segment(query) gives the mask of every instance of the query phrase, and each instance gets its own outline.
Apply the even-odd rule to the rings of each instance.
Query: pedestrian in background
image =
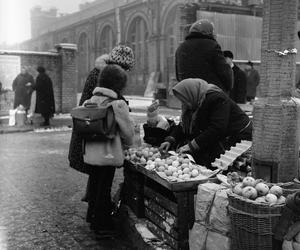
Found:
[[[238,67],[233,61],[234,56],[232,52],[228,50],[227,50],[223,52],[225,58],[227,62],[230,66],[232,68],[234,77],[233,86],[231,90],[229,95],[232,100],[239,104],[244,104],[246,101],[247,85],[247,81],[245,72]]]
[[[51,78],[46,74],[46,70],[43,66],[39,66],[37,69],[38,73],[39,73],[36,79],[36,82],[33,88],[36,92],[36,104],[35,113],[41,114],[44,119],[44,122],[40,125],[43,126],[49,126],[50,124],[50,118],[54,116],[53,115],[55,112],[55,103],[53,89],[53,84]]]
[[[216,85],[227,93],[231,90],[233,82],[233,74],[231,68],[226,62],[220,46],[215,39],[214,24],[207,20],[199,20],[192,25],[185,40],[178,48],[176,52],[176,77],[178,81],[181,81],[188,78],[199,78]]]
[[[248,63],[246,65],[245,71],[247,79],[247,101],[252,102],[256,96],[257,85],[258,86],[260,82],[260,76],[258,72],[254,67],[254,64],[250,61],[248,61]]]
[[[20,104],[24,107],[26,111],[30,108],[30,104],[31,96],[33,90],[32,87],[34,84],[34,79],[32,75],[28,73],[28,71],[27,67],[23,66],[21,69],[21,73],[14,79],[12,86],[13,91],[15,92],[14,103],[14,109],[16,109]]]
[[[128,106],[124,100],[117,98],[122,94],[127,82],[127,74],[119,65],[109,65],[104,68],[100,74],[98,87],[94,89],[92,98],[84,103],[96,103],[100,107],[110,99],[109,105],[112,105],[117,127],[116,137],[112,140],[101,140],[92,142],[86,141],[85,146],[84,161],[92,165],[89,177],[89,183],[87,186],[89,195],[88,200],[87,222],[91,223],[90,227],[98,236],[103,237],[112,236],[115,232],[114,224],[112,218],[112,212],[113,210],[111,198],[111,189],[116,167],[122,167],[124,159],[123,149],[132,145],[134,136],[134,128],[132,120],[130,119]],[[111,151],[113,155],[110,161],[110,165],[103,165],[105,154]]]

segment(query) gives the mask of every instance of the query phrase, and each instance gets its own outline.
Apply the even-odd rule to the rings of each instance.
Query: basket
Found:
[[[268,204],[261,204],[250,200],[233,193],[231,191],[228,193],[229,205],[228,207],[231,220],[232,248],[230,249],[235,250],[272,250],[273,232],[279,219],[281,215],[282,209],[285,205],[284,204],[280,205],[269,206]]]

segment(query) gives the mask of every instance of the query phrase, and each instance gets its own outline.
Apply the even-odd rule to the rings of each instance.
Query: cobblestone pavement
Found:
[[[70,131],[64,132],[42,133],[31,132],[27,133],[7,134],[0,135],[0,250],[26,249],[30,250],[43,249],[132,249],[127,241],[122,239],[107,241],[98,241],[95,236],[90,230],[85,220],[86,204],[80,201],[83,195],[86,186],[87,176],[83,175],[68,167],[67,155],[70,137]],[[112,193],[114,193],[122,179],[122,170],[117,170]]]

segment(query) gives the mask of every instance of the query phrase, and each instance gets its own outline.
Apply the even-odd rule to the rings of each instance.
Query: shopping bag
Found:
[[[13,109],[15,110],[9,110],[9,124],[7,125],[11,126],[15,126],[16,122],[15,117],[17,109]]]
[[[34,115],[36,107],[36,91],[33,91],[31,97],[30,107],[28,111],[28,118],[30,118],[31,118],[31,120]]]

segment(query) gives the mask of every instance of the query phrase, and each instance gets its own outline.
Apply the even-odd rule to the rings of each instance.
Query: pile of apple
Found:
[[[158,148],[151,147],[147,147],[147,145],[142,145],[141,147],[135,148],[131,148],[129,149],[124,151],[126,160],[131,161],[135,163],[139,163],[143,165],[145,165],[149,159],[153,161],[157,158],[161,157],[161,155],[158,149]]]
[[[199,177],[205,178],[210,176],[214,172],[205,167],[197,165],[192,163],[190,159],[183,156],[178,156],[172,155],[167,157],[163,157],[157,148],[151,147],[143,146],[138,148],[131,148],[125,151],[125,159],[130,161],[144,165],[147,170],[152,171],[156,171],[161,177],[171,181],[187,181]]]
[[[270,187],[260,179],[256,180],[252,177],[247,176],[243,180],[243,181],[235,185],[234,189],[233,187],[233,192],[236,194],[255,201],[255,202],[268,204],[271,205],[280,204],[284,204],[285,202],[285,197],[281,194],[283,194],[283,192],[282,188],[276,185],[274,185]]]

